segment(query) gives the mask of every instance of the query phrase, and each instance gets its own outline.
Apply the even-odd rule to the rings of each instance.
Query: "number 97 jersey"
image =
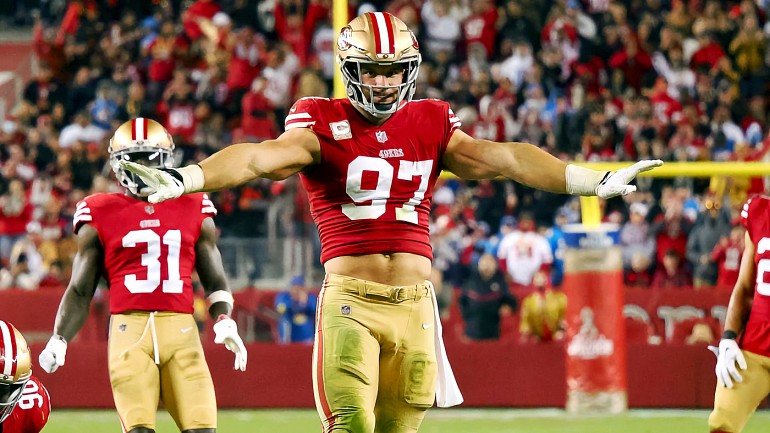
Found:
[[[439,100],[419,100],[405,103],[382,125],[375,125],[364,119],[347,99],[303,98],[295,103],[285,121],[285,129],[310,128],[319,139],[321,163],[309,167],[300,175],[308,194],[313,218],[319,230],[322,247],[321,262],[338,256],[398,252],[418,254],[432,259],[428,222],[433,188],[442,168],[441,161],[452,133],[462,125],[447,103]]]
[[[755,289],[749,317],[740,340],[740,345],[742,349],[761,355],[770,356],[770,216],[770,197],[760,195],[750,198],[741,211],[741,222],[746,228],[751,241],[755,247],[754,263],[756,271]]]
[[[177,199],[152,204],[124,194],[97,194],[87,197],[77,204],[73,222],[76,234],[85,223],[93,226],[97,231],[103,249],[104,263],[104,276],[110,284],[110,307],[111,315],[133,310],[144,311],[168,311],[191,314],[193,310],[193,292],[191,277],[196,257],[195,246],[199,237],[203,220],[216,215],[216,209],[206,194],[198,193],[183,196]]]

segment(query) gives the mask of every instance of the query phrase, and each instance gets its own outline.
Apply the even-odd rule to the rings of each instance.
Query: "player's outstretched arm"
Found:
[[[627,194],[636,190],[636,186],[628,185],[639,173],[650,170],[663,164],[661,160],[649,160],[641,161],[629,167],[613,172],[597,171],[566,163],[537,147],[527,143],[512,142],[502,143],[475,139],[457,129],[450,139],[443,161],[446,168],[461,178],[472,179],[485,179],[503,176],[531,187],[551,192],[587,195],[597,195],[604,198]]]
[[[103,252],[96,228],[86,224],[81,227],[77,236],[78,251],[73,262],[72,276],[60,303],[56,316],[53,334],[46,347],[39,356],[39,363],[46,372],[51,373],[64,364],[65,360],[67,342],[71,341],[84,324],[88,316],[91,302],[97,286],[103,261]]]
[[[709,349],[717,355],[717,363],[715,369],[715,373],[720,384],[732,389],[734,382],[742,382],[742,376],[739,371],[748,368],[745,359],[736,341],[737,336],[743,331],[749,312],[753,298],[756,273],[754,259],[755,247],[747,231],[745,237],[745,246],[738,278],[731,295],[726,315],[724,331],[718,347],[709,346]]]
[[[202,224],[201,231],[196,246],[196,269],[206,292],[208,302],[210,303],[209,312],[216,321],[214,325],[215,337],[215,343],[222,344],[235,354],[234,368],[242,371],[246,369],[248,356],[247,351],[238,332],[236,323],[230,316],[233,306],[233,297],[229,289],[219,250],[216,244],[217,235],[215,225],[212,218],[205,218]]]
[[[285,132],[275,140],[267,140],[260,143],[242,143],[229,146],[215,153],[200,163],[176,169],[156,169],[121,160],[121,165],[127,170],[139,176],[155,192],[148,197],[149,201],[155,203],[165,200],[178,197],[183,194],[200,191],[213,191],[235,187],[248,181],[260,177],[276,180],[284,179],[312,164],[320,160],[320,143],[311,129],[297,128]]]

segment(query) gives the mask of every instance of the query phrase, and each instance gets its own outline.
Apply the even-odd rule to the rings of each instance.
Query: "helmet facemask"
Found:
[[[339,59],[342,79],[347,95],[351,102],[360,107],[369,114],[379,118],[385,118],[397,111],[403,103],[411,101],[413,97],[421,59],[419,53],[396,62],[373,62],[366,59],[360,59],[350,56],[343,59]],[[362,78],[362,67],[366,64],[382,66],[397,65],[403,65],[404,69],[402,83],[394,86],[380,86],[364,84]],[[375,90],[397,89],[397,99],[392,103],[387,105],[373,103],[373,97]]]
[[[10,383],[0,382],[0,424],[12,413],[15,406],[21,398],[26,384],[29,379],[29,375],[23,379],[14,383]]]
[[[120,166],[120,161],[128,161],[137,163],[152,168],[172,168],[174,164],[173,152],[169,149],[152,146],[135,146],[133,147],[120,150],[110,153],[110,164],[115,175],[118,181],[133,194],[139,197],[145,197],[151,194],[152,190],[135,174],[127,171]]]

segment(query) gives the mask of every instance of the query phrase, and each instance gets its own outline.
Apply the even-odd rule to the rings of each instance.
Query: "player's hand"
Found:
[[[717,362],[715,370],[717,378],[722,385],[728,388],[733,388],[733,382],[742,382],[742,377],[738,369],[745,370],[747,366],[744,356],[734,339],[728,338],[722,338],[718,347],[708,345],[708,349],[712,351],[717,357]],[[738,367],[736,369],[736,362]]]
[[[62,337],[58,335],[54,335],[50,339],[45,348],[39,355],[39,364],[43,370],[50,374],[56,371],[59,367],[64,365],[65,361],[67,345],[66,340]]]
[[[176,169],[159,168],[161,169],[152,168],[133,162],[121,160],[120,164],[122,168],[138,176],[153,192],[148,198],[150,203],[158,203],[167,200],[179,197],[185,192],[185,188],[181,174]]]
[[[215,333],[215,337],[214,342],[218,344],[223,344],[231,351],[235,353],[234,369],[244,371],[246,370],[247,360],[247,351],[242,340],[237,331],[237,326],[234,320],[225,315],[220,315],[220,317],[214,325],[213,329]]]
[[[643,172],[651,170],[664,164],[662,160],[642,160],[629,167],[620,169],[613,172],[609,172],[596,188],[596,195],[605,199],[621,195],[626,195],[632,192],[636,191],[636,186],[628,185],[637,175]]]

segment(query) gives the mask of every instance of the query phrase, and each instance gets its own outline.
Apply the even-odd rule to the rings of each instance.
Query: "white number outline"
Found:
[[[132,294],[153,293],[161,284],[161,264],[159,259],[161,254],[160,237],[156,232],[148,229],[130,231],[122,239],[122,247],[127,248],[134,248],[140,243],[147,243],[147,252],[141,255],[142,266],[147,267],[147,279],[142,280],[138,279],[136,274],[129,274],[124,276],[124,285]],[[169,230],[164,235],[162,241],[168,248],[167,263],[168,279],[162,281],[162,292],[167,293],[183,293],[183,282],[180,277],[181,230]]]
[[[34,381],[29,380],[22,391],[22,395],[19,400],[18,405],[21,409],[26,410],[32,409],[35,405],[35,402],[37,402],[37,407],[42,407],[43,403],[43,397],[38,393],[39,387]]]
[[[393,166],[384,159],[365,156],[359,156],[349,164],[346,182],[346,192],[355,203],[342,204],[342,211],[350,220],[377,219],[385,213],[387,202],[390,197],[393,178]],[[399,180],[412,180],[414,176],[420,176],[420,183],[413,196],[400,207],[395,209],[396,220],[418,224],[418,215],[415,208],[424,200],[433,166],[433,160],[413,161],[407,161],[401,160],[397,176]],[[361,184],[364,171],[378,172],[377,187],[371,190],[361,190]],[[368,205],[356,204],[371,201]]]

